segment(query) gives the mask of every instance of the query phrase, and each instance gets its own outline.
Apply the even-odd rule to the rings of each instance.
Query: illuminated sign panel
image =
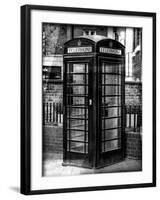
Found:
[[[101,47],[100,46],[99,51],[102,53],[106,53],[110,54],[121,55],[122,53],[122,51],[118,49],[107,48]]]
[[[85,53],[92,52],[92,47],[71,47],[67,49],[67,53]]]

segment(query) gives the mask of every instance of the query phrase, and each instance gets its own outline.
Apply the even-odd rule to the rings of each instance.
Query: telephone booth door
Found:
[[[124,68],[122,62],[109,61],[106,59],[102,59],[99,64],[99,93],[99,132],[98,137],[99,145],[98,159],[99,157],[98,164],[99,166],[108,165],[120,161],[124,158],[124,151],[125,147],[124,140],[124,104],[125,104],[123,96],[124,96]]]
[[[65,162],[62,164],[67,164],[86,167],[91,167],[91,162],[89,158],[89,150],[90,142],[89,137],[91,132],[90,128],[91,120],[91,107],[90,109],[92,91],[91,90],[91,61],[85,60],[87,61],[67,61],[65,64],[65,84],[64,88],[65,92],[64,97],[65,110],[65,114],[64,137],[65,142],[64,147],[64,158]]]

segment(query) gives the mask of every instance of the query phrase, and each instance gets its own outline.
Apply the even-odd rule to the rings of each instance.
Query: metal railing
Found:
[[[63,107],[62,103],[56,102],[44,102],[43,105],[43,125],[60,125],[60,127],[63,123]],[[141,106],[125,106],[125,128],[126,128],[135,132],[140,132],[142,125],[142,110]]]
[[[63,123],[63,107],[62,103],[56,102],[44,102],[43,105],[43,125],[62,125]]]
[[[125,123],[125,127],[135,132],[140,132],[142,125],[142,110],[141,106],[126,106],[125,109],[125,117],[126,115]]]

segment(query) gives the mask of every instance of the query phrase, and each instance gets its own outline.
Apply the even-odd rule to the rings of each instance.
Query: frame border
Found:
[[[104,190],[121,189],[138,188],[151,187],[156,187],[156,13],[148,12],[127,11],[117,10],[92,9],[88,8],[66,7],[49,6],[40,5],[25,5],[21,7],[21,129],[20,127],[21,137],[20,145],[21,151],[20,156],[21,160],[20,165],[20,191],[22,194],[29,195],[41,194],[60,193],[73,192],[92,191]],[[152,156],[153,154],[152,167],[153,168],[152,175],[152,183],[132,184],[119,185],[109,186],[81,187],[71,188],[51,189],[43,190],[31,190],[31,137],[31,124],[30,120],[31,112],[31,59],[31,55],[30,51],[31,45],[31,10],[61,11],[69,12],[73,12],[94,13],[131,16],[135,16],[152,17],[153,26],[152,27],[153,38],[152,39],[153,45],[152,43],[153,50],[152,54],[153,58],[152,64],[153,72],[152,76],[153,80],[153,89],[152,93],[153,97],[152,114],[153,126],[152,131],[153,143]]]

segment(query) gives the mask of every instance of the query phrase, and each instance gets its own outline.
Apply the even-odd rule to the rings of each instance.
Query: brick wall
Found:
[[[134,159],[141,159],[142,157],[142,140],[140,132],[134,132],[126,131],[126,157]],[[125,85],[125,105],[128,106],[141,106],[142,104],[142,84],[139,82],[126,82]]]
[[[126,134],[126,157],[134,159],[141,159],[142,157],[142,140],[141,136],[142,137],[140,133],[128,132]]]
[[[43,130],[44,132],[43,137],[43,149],[44,153],[52,152],[55,153],[63,153],[63,131],[62,127],[45,126]],[[142,157],[142,140],[141,135],[140,133],[128,132],[126,134],[126,157],[133,159],[141,159]]]
[[[50,126],[44,126],[43,129],[43,151],[44,153],[53,152],[58,153],[62,153],[63,149],[63,129],[62,127]]]
[[[62,103],[63,99],[63,85],[61,84],[50,83],[49,85],[48,83],[48,87],[46,91],[44,92],[43,93],[43,98],[44,102],[55,102]]]

